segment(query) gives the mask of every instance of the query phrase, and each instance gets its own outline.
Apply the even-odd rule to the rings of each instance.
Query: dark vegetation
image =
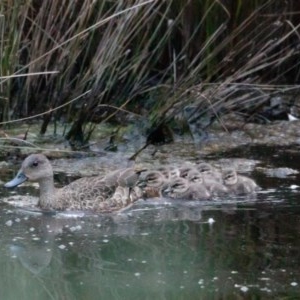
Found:
[[[181,1],[177,0],[79,1],[0,1],[0,51],[1,55],[0,82],[0,119],[2,128],[23,118],[42,119],[40,133],[44,135],[50,122],[70,124],[64,136],[75,147],[86,145],[97,123],[112,122],[123,125],[133,122],[146,130],[147,143],[163,143],[172,140],[172,131],[182,132],[187,128],[195,137],[195,132],[202,132],[216,118],[221,120],[222,115],[233,112],[243,117],[245,121],[267,121],[278,117],[299,105],[297,98],[300,76],[300,1],[253,1],[199,0]]]

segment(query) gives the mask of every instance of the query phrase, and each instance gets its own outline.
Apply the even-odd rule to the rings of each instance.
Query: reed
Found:
[[[208,114],[212,119],[230,111],[239,111],[248,116],[256,112],[269,99],[268,95],[288,90],[297,82],[299,76],[298,67],[297,31],[299,26],[296,1],[280,2],[273,0],[238,1],[232,2],[212,0],[169,1],[165,0],[97,1],[89,0],[79,1],[75,4],[71,1],[11,1],[5,0],[0,2],[0,49],[1,53],[0,84],[0,119],[2,126],[20,118],[34,117],[41,120],[41,134],[45,133],[50,122],[67,122],[70,128],[65,134],[66,138],[74,144],[86,144],[97,123],[112,120],[122,111],[140,114],[149,126],[148,135],[165,126],[173,126],[180,115],[190,124]]]

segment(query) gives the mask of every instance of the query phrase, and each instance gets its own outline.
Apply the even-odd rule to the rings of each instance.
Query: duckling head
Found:
[[[226,184],[224,185],[233,185],[237,183],[238,179],[236,171],[233,169],[226,169],[228,170],[224,170],[222,175],[224,183]]]

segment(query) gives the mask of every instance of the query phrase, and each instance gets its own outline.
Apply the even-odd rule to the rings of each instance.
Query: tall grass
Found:
[[[272,88],[275,92],[284,88],[278,84],[296,84],[299,78],[298,39],[299,24],[297,18],[296,1],[280,2],[274,0],[264,1],[238,1],[232,2],[212,0],[192,0],[188,1],[168,0],[95,1],[91,0],[77,1],[14,1],[2,0],[0,4],[0,45],[1,57],[0,104],[2,125],[11,120],[42,114],[41,133],[46,133],[48,123],[65,120],[71,126],[65,137],[70,141],[87,142],[95,126],[89,121],[102,122],[117,112],[119,108],[139,114],[150,123],[150,133],[170,122],[189,107],[195,108],[184,116],[194,120],[208,112],[217,117],[226,111],[241,110],[250,114],[268,100],[263,91],[256,97],[255,89]],[[22,74],[25,76],[7,78],[3,76]]]

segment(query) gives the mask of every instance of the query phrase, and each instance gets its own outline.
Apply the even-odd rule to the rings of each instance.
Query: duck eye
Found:
[[[34,161],[32,164],[32,167],[36,167],[40,164],[39,163],[38,161]]]

